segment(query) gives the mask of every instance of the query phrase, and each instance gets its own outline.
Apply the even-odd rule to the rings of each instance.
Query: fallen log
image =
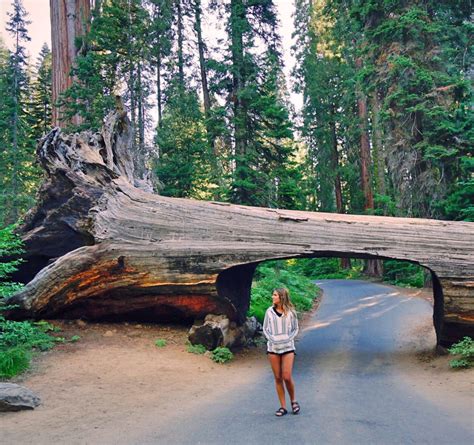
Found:
[[[46,172],[46,179],[41,188],[37,206],[29,212],[20,231],[27,250],[26,260],[15,278],[29,284],[9,301],[20,306],[11,316],[80,318],[117,320],[134,319],[153,321],[174,320],[190,322],[210,314],[224,315],[239,325],[244,323],[249,304],[251,282],[256,265],[268,259],[323,256],[408,260],[432,270],[435,296],[434,321],[439,343],[447,344],[468,332],[472,335],[474,323],[474,223],[321,213],[259,208],[223,203],[164,197],[151,193],[151,184],[130,152],[132,136],[128,120],[124,113],[113,113],[100,134],[84,133],[64,136],[56,127],[38,145],[38,157]]]

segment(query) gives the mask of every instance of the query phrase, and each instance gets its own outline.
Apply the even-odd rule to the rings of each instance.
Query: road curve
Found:
[[[474,443],[474,429],[470,412],[453,409],[451,404],[435,403],[411,390],[404,379],[400,379],[396,363],[402,353],[401,340],[410,327],[410,321],[433,311],[430,304],[422,299],[405,297],[395,292],[391,287],[359,281],[323,280],[318,283],[325,293],[319,309],[306,326],[298,340],[294,374],[298,398],[302,407],[301,415],[276,418],[273,414],[278,405],[270,369],[249,386],[215,401],[212,405],[205,404],[185,418],[178,418],[154,430],[144,432],[132,443],[141,444],[372,444],[383,445],[400,444],[461,445]]]

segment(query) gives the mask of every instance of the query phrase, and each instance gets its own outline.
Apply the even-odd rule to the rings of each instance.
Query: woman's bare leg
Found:
[[[289,395],[291,402],[295,401],[295,393],[294,382],[292,376],[292,372],[295,354],[293,353],[289,353],[281,356],[282,362],[281,366],[282,372],[282,377]]]
[[[277,355],[273,354],[268,354],[269,359],[275,379],[275,383],[276,389],[280,403],[280,406],[286,409],[285,391],[284,389],[282,373],[282,356]]]

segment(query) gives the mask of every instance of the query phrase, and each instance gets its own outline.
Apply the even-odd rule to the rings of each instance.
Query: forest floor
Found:
[[[186,345],[188,328],[183,326],[128,323],[91,323],[51,320],[54,324],[60,326],[64,337],[80,336],[79,342],[62,344],[35,357],[31,369],[26,373],[10,381],[23,385],[35,391],[41,397],[42,403],[36,410],[0,414],[1,424],[0,442],[4,444],[97,443],[110,443],[108,434],[116,435],[118,429],[125,434],[139,424],[150,422],[159,417],[161,421],[185,414],[187,408],[206,404],[228,395],[270,371],[264,351],[264,345],[246,348],[236,353],[234,360],[223,365],[215,363],[208,357],[187,352]],[[433,351],[434,333],[430,316],[411,328],[407,336],[406,347],[408,352],[400,366],[403,371],[401,377],[428,398],[432,388],[443,388],[448,399],[463,397],[471,391],[472,371],[453,371],[449,367],[450,356],[436,356]],[[418,298],[431,299],[431,292],[424,290],[395,288],[403,293]],[[167,345],[160,348],[153,343],[159,338],[166,339]],[[309,313],[301,322],[301,328],[311,318]],[[449,403],[446,398],[439,403]]]

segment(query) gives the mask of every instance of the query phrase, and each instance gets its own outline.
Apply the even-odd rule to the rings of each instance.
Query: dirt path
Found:
[[[262,371],[265,358],[257,347],[240,352],[233,363],[222,365],[214,363],[206,356],[189,353],[186,349],[187,329],[179,326],[162,326],[139,324],[89,324],[81,326],[53,321],[63,328],[62,335],[69,338],[73,335],[80,335],[81,339],[76,343],[60,345],[35,359],[31,370],[23,376],[11,381],[24,385],[38,393],[43,402],[36,410],[1,414],[0,444],[113,443],[106,438],[116,437],[118,431],[126,432],[146,416],[152,418],[176,417],[185,409],[202,404],[255,378],[256,374]],[[158,348],[153,344],[158,337],[167,340],[166,347]]]
[[[250,385],[263,375],[269,372],[264,349],[255,347],[238,352],[234,361],[224,365],[216,364],[205,356],[188,353],[186,349],[187,328],[179,326],[161,326],[142,324],[82,324],[53,321],[63,329],[61,335],[68,338],[78,334],[81,338],[78,342],[59,345],[53,350],[39,355],[34,361],[32,369],[23,376],[12,381],[26,386],[37,392],[42,400],[42,405],[33,411],[0,414],[0,444],[44,444],[59,443],[76,444],[115,443],[118,436],[123,442],[138,425],[154,424],[157,419],[162,423],[183,418],[216,400],[228,397],[244,385]],[[416,392],[439,403],[469,403],[473,372],[454,372],[448,368],[449,357],[436,357],[431,352],[435,341],[430,316],[423,320],[411,321],[412,327],[406,338],[406,351],[400,364],[400,377]],[[167,340],[166,347],[158,348],[153,344],[158,337]],[[429,294],[408,291],[414,297],[429,298]],[[311,318],[306,316],[301,327]]]

